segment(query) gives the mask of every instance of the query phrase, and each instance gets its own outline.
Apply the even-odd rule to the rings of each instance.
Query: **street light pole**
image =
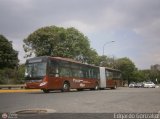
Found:
[[[104,49],[105,45],[116,41],[110,41],[105,43],[104,42],[103,49],[103,57],[104,55]]]

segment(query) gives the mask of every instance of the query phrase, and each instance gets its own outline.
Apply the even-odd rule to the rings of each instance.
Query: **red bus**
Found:
[[[26,83],[26,88],[31,89],[39,89],[43,90],[44,93],[48,93],[49,91],[56,90],[60,90],[65,92],[70,90],[71,89],[83,90],[84,89],[98,90],[100,88],[105,88],[107,87],[116,89],[118,85],[119,86],[120,86],[121,76],[121,72],[118,70],[108,68],[104,67],[100,67],[81,63],[67,58],[56,57],[42,56],[40,57],[31,58],[27,60],[26,61],[25,77]]]

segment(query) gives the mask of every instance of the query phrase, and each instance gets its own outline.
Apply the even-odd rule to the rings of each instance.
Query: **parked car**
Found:
[[[129,84],[129,88],[134,88],[136,84],[137,83],[133,82]]]
[[[146,88],[155,88],[156,87],[154,83],[152,82],[145,82],[144,84],[143,82],[143,87]]]
[[[136,83],[135,86],[137,88],[142,88],[143,87],[143,83]]]

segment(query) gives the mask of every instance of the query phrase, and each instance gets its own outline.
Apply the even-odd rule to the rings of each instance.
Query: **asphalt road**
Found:
[[[2,113],[7,112],[14,113],[21,110],[33,109],[46,110],[50,110],[51,113],[156,113],[160,112],[160,88],[131,88],[121,87],[115,90],[111,90],[89,91],[75,91],[62,93],[58,91],[46,94],[42,92],[34,92],[12,93],[0,93],[0,112]]]

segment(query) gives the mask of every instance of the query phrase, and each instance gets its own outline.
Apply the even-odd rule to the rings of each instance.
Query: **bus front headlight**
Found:
[[[41,82],[39,86],[43,86],[47,84],[47,82],[42,82],[42,84]]]

